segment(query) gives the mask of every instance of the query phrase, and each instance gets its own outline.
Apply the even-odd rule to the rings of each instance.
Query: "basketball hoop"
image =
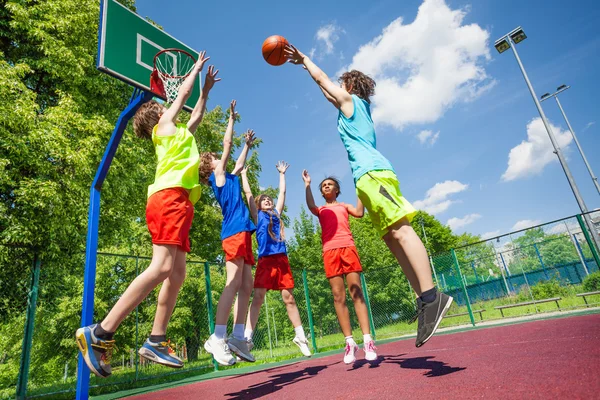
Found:
[[[189,75],[197,61],[191,54],[184,50],[173,48],[168,48],[157,53],[154,58],[154,67],[151,76],[151,91],[166,99],[168,103],[172,103],[176,98],[180,87],[184,81]]]

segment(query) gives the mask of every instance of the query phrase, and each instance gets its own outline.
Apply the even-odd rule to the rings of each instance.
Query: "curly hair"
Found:
[[[334,182],[334,186],[337,190],[336,199],[341,193],[340,184],[338,179],[334,177],[330,176],[324,179],[323,179],[319,185],[319,190],[320,190],[322,195],[323,195],[322,186],[325,181],[330,180]]]
[[[339,83],[343,83],[346,89],[350,94],[354,94],[366,101],[370,104],[370,97],[375,94],[375,88],[376,84],[374,80],[362,72],[355,70],[351,70],[351,71],[343,73],[338,80]]]
[[[281,242],[285,241],[285,236],[283,220],[279,217],[280,227],[279,238],[274,234],[273,229],[273,216],[278,214],[271,210],[261,210],[260,205],[263,199],[268,198],[273,202],[273,199],[269,196],[265,194],[260,194],[255,200],[256,206],[258,210],[267,213],[269,216],[268,234],[273,240],[277,242]]]
[[[200,182],[204,184],[208,184],[210,175],[212,174],[213,170],[212,164],[213,158],[217,158],[217,154],[213,152],[204,152],[200,154],[200,161],[198,170],[199,174],[199,178]]]
[[[134,117],[133,126],[134,132],[137,137],[145,139],[151,139],[154,127],[158,124],[160,117],[164,110],[164,106],[153,100],[143,104],[137,111]]]

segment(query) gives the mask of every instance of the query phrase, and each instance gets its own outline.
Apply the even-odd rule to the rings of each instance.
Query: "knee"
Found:
[[[282,298],[284,302],[287,306],[296,305],[295,300],[292,294],[288,292],[282,292]]]
[[[186,275],[186,268],[174,268],[171,273],[169,277],[171,281],[177,284],[181,284],[184,282]]]
[[[333,294],[334,303],[337,305],[343,305],[347,302],[346,301],[345,291],[334,291]]]
[[[364,301],[362,290],[360,286],[356,284],[349,286],[349,288],[350,294],[354,302],[355,301]]]
[[[242,285],[242,278],[241,274],[235,273],[228,281],[226,285],[227,288],[232,289],[237,293],[240,289]]]
[[[254,294],[252,303],[255,304],[262,304],[264,301],[266,294],[266,292],[264,291],[255,291]]]
[[[398,229],[393,229],[392,232],[391,231],[393,239],[402,245],[406,244],[415,233],[414,232],[414,231],[410,225],[402,225],[397,228]]]
[[[253,288],[253,284],[252,280],[248,280],[241,282],[241,283],[239,291],[249,295],[252,293]]]
[[[164,280],[168,278],[173,274],[174,268],[174,262],[172,258],[170,257],[166,257],[162,259],[161,258],[159,266],[156,269],[157,276],[161,279],[159,280]]]

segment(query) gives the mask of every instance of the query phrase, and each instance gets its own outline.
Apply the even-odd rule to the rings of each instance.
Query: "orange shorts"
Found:
[[[189,195],[186,189],[182,188],[169,188],[157,192],[153,194],[148,198],[146,210],[146,215],[147,227],[151,234],[153,244],[162,244],[177,245],[178,248],[186,252],[190,252],[190,247],[189,232],[192,224],[194,212],[194,207],[189,199]]]
[[[225,253],[226,261],[230,261],[241,257],[244,259],[244,263],[250,265],[255,265],[255,261],[252,250],[252,232],[247,231],[243,231],[226,238],[222,242],[222,247]]]
[[[324,252],[323,257],[326,276],[327,278],[331,278],[337,276],[345,275],[352,272],[362,272],[362,269],[359,257],[355,246],[345,247],[333,249]]]
[[[286,254],[282,253],[260,257],[258,263],[255,274],[254,288],[265,288],[269,290],[273,290],[294,289],[294,282],[288,258]]]

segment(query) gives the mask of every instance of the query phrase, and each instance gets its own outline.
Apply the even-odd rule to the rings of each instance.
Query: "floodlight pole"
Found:
[[[88,226],[85,261],[83,296],[81,328],[93,324],[96,267],[98,242],[98,234],[100,207],[100,196],[102,187],[122,136],[129,120],[136,112],[140,106],[152,99],[153,93],[135,89],[128,105],[122,112],[118,119],[97,171],[90,190],[90,202],[88,214]],[[90,371],[80,352],[79,354],[77,373],[76,400],[83,400],[88,399],[89,391]]]
[[[509,33],[502,39],[506,39],[514,54],[524,78],[546,129],[554,149],[554,152],[557,156],[569,183],[582,214],[592,235],[593,241],[597,249],[600,249],[600,238],[591,219],[586,206],[564,157],[561,149],[556,140],[554,135],[536,95],[528,76],[517,52],[515,44]]]

